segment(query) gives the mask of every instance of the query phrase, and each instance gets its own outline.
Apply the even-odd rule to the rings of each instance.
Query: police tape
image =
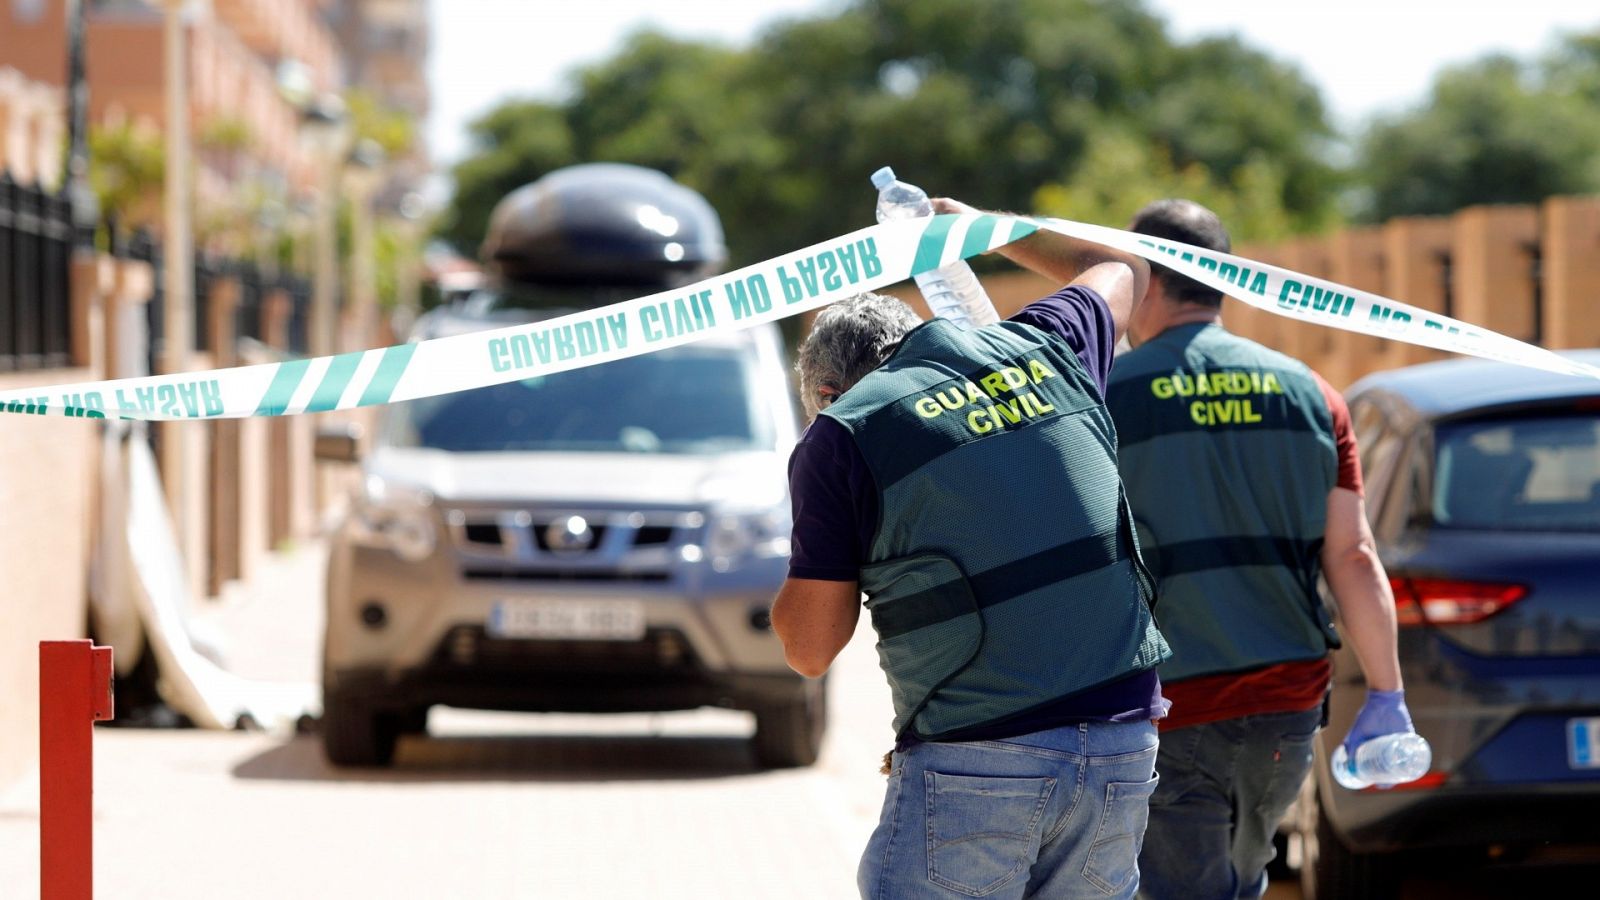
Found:
[[[968,213],[883,223],[684,287],[531,323],[337,355],[225,369],[0,391],[0,411],[20,414],[148,420],[209,419],[288,415],[364,407],[455,393],[570,370],[686,344],[719,332],[747,328],[812,310],[857,293],[892,284],[957,260],[987,252],[1044,229],[1131,252],[1207,284],[1255,307],[1316,324],[1563,373],[1600,378],[1600,369],[1476,326],[1363,291],[1240,257],[1108,228],[1058,219]]]

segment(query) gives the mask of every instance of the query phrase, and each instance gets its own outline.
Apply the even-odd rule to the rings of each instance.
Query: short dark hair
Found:
[[[1153,237],[1181,242],[1224,253],[1232,251],[1229,235],[1216,214],[1202,205],[1186,199],[1170,198],[1152,202],[1140,210],[1134,217],[1129,230]],[[1220,309],[1224,293],[1155,263],[1151,262],[1152,277],[1159,280],[1165,293],[1174,299]]]

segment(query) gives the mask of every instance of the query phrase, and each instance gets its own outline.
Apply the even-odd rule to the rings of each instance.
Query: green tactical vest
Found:
[[[1174,327],[1115,361],[1107,393],[1119,437],[1119,461],[1146,560],[1158,578],[1159,624],[1174,653],[1158,672],[1165,682],[1321,657],[1339,642],[1317,590],[1328,493],[1336,484],[1337,460],[1331,413],[1317,382],[1303,363],[1204,323]]]
[[[881,518],[860,580],[893,696],[896,734],[927,740],[1005,721],[1062,698],[1153,668],[1169,654],[1148,610],[1151,582],[1143,567],[1115,465],[1116,435],[1096,387],[1070,348],[1042,331],[1015,322],[966,331],[936,318],[909,333],[894,355],[823,413],[847,427],[870,467],[880,498]]]

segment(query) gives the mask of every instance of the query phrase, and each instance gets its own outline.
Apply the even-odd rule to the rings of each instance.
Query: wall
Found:
[[[0,424],[0,572],[4,572],[5,591],[0,592],[0,735],[0,786],[29,772],[37,759],[38,640],[82,638],[86,619],[86,575],[91,536],[91,510],[97,479],[94,466],[98,428],[88,420],[9,415]],[[0,377],[0,390],[95,378],[89,370],[52,370]]]

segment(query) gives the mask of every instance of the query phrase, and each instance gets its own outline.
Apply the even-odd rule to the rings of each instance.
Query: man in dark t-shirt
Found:
[[[789,461],[793,517],[789,577],[855,584],[868,557],[879,520],[878,496],[865,460],[850,434],[834,419],[819,416],[806,428]],[[1103,395],[1120,333],[1105,300],[1091,287],[1074,283],[1025,307],[1007,321],[1030,325],[1063,340],[1070,347]],[[1008,736],[1086,721],[1147,721],[1160,718],[1168,710],[1153,670],[1062,700],[1058,706],[1042,709],[1007,724],[964,736],[969,741]],[[1050,473],[1033,473],[1024,477],[1048,478]]]
[[[858,881],[863,897],[973,896],[1132,897],[1138,886],[1136,862],[1156,750],[1155,720],[1167,711],[1153,667],[1167,652],[1149,617],[1131,526],[1115,470],[1115,440],[1102,398],[1114,347],[1142,290],[1148,266],[1130,255],[1043,230],[999,252],[1066,286],[1005,322],[966,332],[941,319],[921,324],[903,303],[869,294],[825,309],[800,352],[802,395],[814,419],[790,459],[794,516],[790,575],[773,606],[772,621],[792,667],[809,676],[822,676],[856,629],[864,589],[896,708],[896,743],[882,816],[861,861]],[[937,201],[942,212],[968,211],[948,201]]]

